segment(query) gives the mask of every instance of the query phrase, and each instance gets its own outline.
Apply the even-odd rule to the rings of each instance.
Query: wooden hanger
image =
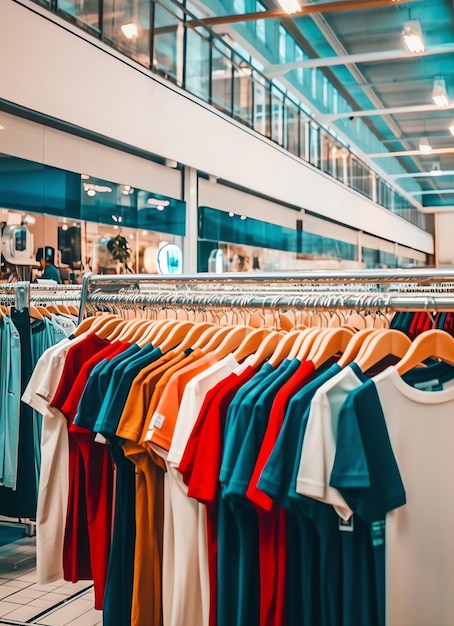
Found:
[[[156,345],[165,338],[165,336],[173,326],[179,322],[176,320],[171,320],[167,319],[152,320],[150,326],[146,327],[140,336],[137,336],[132,343],[136,343],[140,348],[150,343]]]
[[[262,341],[260,345],[256,351],[249,364],[252,367],[257,368],[266,361],[273,355],[279,344],[285,335],[280,331],[272,330]]]
[[[48,309],[46,306],[39,305],[36,307],[43,317],[51,318],[52,314]]]
[[[72,316],[78,316],[79,314],[79,308],[75,305],[68,305],[67,307]]]
[[[337,328],[331,329],[323,338],[317,349],[311,358],[313,351],[313,347],[309,354],[308,359],[313,361],[315,367],[317,368],[324,364],[331,358],[335,356],[339,353],[343,353],[352,337],[354,335],[354,331],[348,327],[341,327]]]
[[[287,357],[295,342],[300,335],[301,331],[293,330],[283,335],[277,346],[275,350],[268,360],[269,363],[274,367],[276,367]]]
[[[224,338],[220,344],[212,353],[218,360],[220,360],[229,354],[234,352],[238,347],[247,335],[253,331],[252,327],[246,326],[238,326],[231,329],[230,331]]]
[[[358,331],[352,336],[341,356],[337,362],[340,367],[345,367],[355,359],[364,343],[365,339],[371,335],[377,329],[370,328],[366,328]]]
[[[203,336],[199,339],[193,347],[193,350],[197,348],[202,349],[205,354],[207,354],[217,348],[234,327],[230,326],[216,326],[217,331],[210,336],[210,331],[205,331],[209,334],[208,344]]]
[[[43,314],[41,312],[38,308],[39,307],[31,306],[30,305],[29,311],[30,317],[36,320],[38,320],[42,321],[44,318]]]
[[[116,339],[118,339],[121,334],[125,329],[128,324],[131,324],[131,322],[126,320],[122,320],[122,322],[121,322],[115,326],[113,330],[106,338],[108,341],[112,341]]]
[[[74,336],[79,336],[89,330],[93,330],[99,327],[104,323],[110,320],[115,319],[121,320],[122,319],[113,314],[105,314],[101,315],[97,315],[93,316],[83,319],[79,325],[76,328],[73,333]]]
[[[194,347],[200,339],[202,344],[207,342],[212,335],[216,332],[217,328],[216,326],[209,322],[193,322],[193,328],[189,332],[183,341],[178,345],[178,349],[182,351],[190,349],[194,349]]]
[[[436,358],[454,366],[454,338],[446,331],[438,329],[432,329],[422,333],[415,338],[406,353],[396,365],[396,370],[401,376],[413,368],[421,364],[427,359],[432,358]]]
[[[366,319],[364,313],[361,311],[356,311],[350,313],[345,320],[346,324],[353,327],[357,330],[366,329]]]
[[[406,353],[411,344],[409,337],[402,332],[396,329],[378,329],[365,340],[370,339],[365,347],[357,357],[355,361],[362,371],[365,372],[385,358],[391,356],[402,358]]]
[[[189,321],[177,321],[176,325],[172,328],[164,339],[161,344],[156,341],[156,347],[159,347],[162,353],[164,353],[180,344],[185,338],[188,333],[192,328],[195,322]]]
[[[260,346],[265,337],[269,335],[273,330],[266,328],[259,328],[255,329],[246,336],[243,341],[233,353],[233,355],[238,362],[242,361],[255,352]]]
[[[311,332],[305,333],[303,340],[299,345],[295,355],[293,349],[290,353],[288,359],[293,358],[293,356],[301,362],[306,361],[312,347],[314,343],[319,335],[324,329],[313,327],[307,330]]]
[[[96,332],[97,336],[101,339],[107,339],[112,332],[118,325],[124,325],[124,321],[121,317],[116,317],[116,318],[105,321],[98,327],[91,329]]]

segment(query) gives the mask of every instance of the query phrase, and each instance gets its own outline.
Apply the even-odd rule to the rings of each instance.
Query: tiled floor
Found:
[[[25,537],[24,538],[4,546],[0,547],[0,625],[17,625],[68,626],[98,626],[102,624],[102,613],[93,609],[93,590],[90,581],[84,581],[74,584],[62,580],[51,584],[42,585],[36,584],[35,561],[35,537]]]

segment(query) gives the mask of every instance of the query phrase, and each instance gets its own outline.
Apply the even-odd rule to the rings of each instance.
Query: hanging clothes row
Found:
[[[43,413],[46,426],[42,443],[43,467],[38,506],[37,559],[39,581],[94,579],[96,608],[102,608],[105,625],[119,625],[297,625],[346,626],[452,623],[448,586],[454,568],[450,558],[439,568],[440,543],[451,540],[443,526],[433,532],[435,521],[452,522],[445,499],[431,495],[431,512],[424,511],[426,465],[417,457],[425,441],[424,410],[451,409],[454,354],[451,336],[437,329],[423,334],[413,344],[400,330],[384,328],[383,302],[435,310],[454,305],[451,294],[355,294],[351,283],[349,293],[299,294],[281,289],[280,297],[261,296],[257,282],[250,300],[242,293],[205,294],[184,285],[181,293],[109,293],[87,293],[83,310],[126,308],[146,317],[155,306],[151,319],[128,320],[107,314],[82,321],[73,337],[46,351],[39,361],[22,399]],[[308,327],[281,332],[277,308],[299,311],[302,307],[331,312],[337,328]],[[450,425],[443,415],[442,445],[428,480],[450,476],[452,460]],[[226,317],[228,308],[258,311],[272,308],[272,327],[253,328],[245,324],[252,316]],[[383,326],[356,331],[339,312],[356,306]],[[211,306],[222,311],[223,327],[193,316]],[[412,359],[409,373],[387,366],[408,356]],[[158,309],[185,313],[184,319],[159,319]],[[423,571],[412,565],[423,554],[430,567]],[[430,357],[440,357],[423,368],[412,368]],[[433,446],[440,433],[434,429],[430,441]],[[410,433],[413,418],[419,425]],[[433,521],[424,528],[428,513]]]
[[[0,286],[1,385],[0,401],[2,407],[0,422],[0,514],[14,518],[35,519],[41,454],[41,415],[20,401],[22,395],[38,360],[44,350],[62,339],[74,329],[77,319],[78,307],[70,314],[57,308],[55,294],[52,300],[54,307],[52,314],[49,309],[45,308],[46,318],[36,307],[44,299],[50,304],[50,291],[41,287],[39,291],[30,289],[30,284],[24,281]],[[80,290],[73,292],[71,300],[78,304],[80,300]],[[60,292],[58,303],[62,296]]]

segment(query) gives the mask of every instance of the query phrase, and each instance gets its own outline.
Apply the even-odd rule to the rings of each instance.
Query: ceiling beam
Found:
[[[364,9],[368,9],[381,6],[395,6],[399,4],[404,4],[422,1],[420,0],[339,0],[330,2],[323,2],[315,4],[304,4],[298,12],[291,14],[291,18],[316,13],[321,13]],[[290,16],[286,12],[281,9],[268,10],[243,14],[236,14],[206,18],[201,20],[193,20],[195,26],[203,24],[211,27],[219,25],[239,23],[268,19],[278,19]],[[191,21],[188,22],[190,26]]]
[[[410,195],[427,195],[448,194],[453,194],[454,192],[454,188],[449,188],[451,189],[442,189],[426,190],[416,191],[406,192]]]
[[[438,173],[437,171],[437,176],[435,177],[429,172],[421,172],[407,173],[391,175],[391,177],[395,179],[400,178],[439,178],[442,176],[454,176],[454,170],[442,170]]]
[[[265,69],[265,73],[269,78],[281,75],[293,70],[301,68],[310,68],[331,67],[341,65],[345,65],[366,63],[387,62],[391,60],[413,60],[418,57],[446,54],[450,54],[454,52],[454,43],[449,43],[429,48],[420,53],[411,53],[405,50],[387,50],[330,57],[320,58],[313,58],[301,61],[283,64],[275,64],[271,65]]]
[[[389,107],[373,109],[357,110],[346,112],[330,114],[325,114],[320,117],[320,121],[323,123],[328,123],[340,119],[346,119],[351,118],[352,120],[359,117],[366,117],[381,116],[390,114],[395,115],[411,113],[436,112],[440,112],[452,110],[454,109],[454,102],[450,102],[446,107],[439,107],[433,104],[413,105]]]
[[[429,158],[433,156],[449,154],[454,154],[454,145],[453,147],[439,148],[434,148],[429,154],[425,154],[419,150],[394,151],[379,153],[372,153],[366,155],[370,158],[387,158],[391,157],[414,156],[420,156]]]

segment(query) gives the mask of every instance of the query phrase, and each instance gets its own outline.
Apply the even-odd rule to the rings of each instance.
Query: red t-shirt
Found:
[[[210,588],[210,603],[209,626],[216,626],[217,620],[217,552],[218,548],[217,539],[217,501],[219,493],[219,476],[222,454],[223,434],[226,414],[231,401],[238,390],[245,383],[258,371],[252,367],[248,367],[239,375],[233,373],[210,390],[206,396],[190,436],[178,469],[182,473],[184,482],[188,487],[188,496],[195,498],[207,506],[207,533]]]
[[[286,574],[286,526],[284,509],[275,506],[271,498],[257,487],[257,483],[273,449],[283,423],[287,406],[292,396],[309,382],[314,377],[315,369],[314,365],[310,360],[301,364],[293,376],[284,384],[275,397],[271,410],[268,423],[257,460],[246,494],[247,498],[254,504],[258,515],[259,537],[260,593],[260,626],[280,626],[286,622],[285,602]]]

